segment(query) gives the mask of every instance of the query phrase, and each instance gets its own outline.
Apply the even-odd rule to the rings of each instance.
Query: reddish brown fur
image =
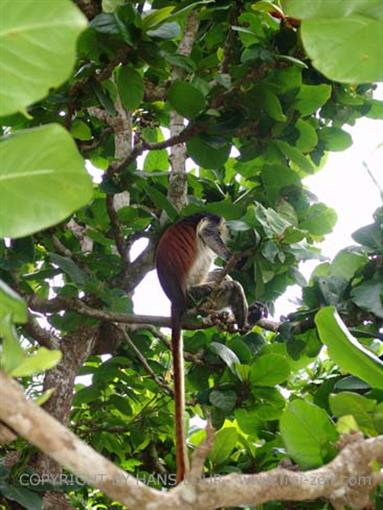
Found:
[[[178,483],[184,479],[187,468],[188,462],[185,440],[184,417],[184,381],[183,358],[183,344],[181,330],[181,318],[186,308],[186,291],[187,277],[197,255],[196,228],[200,218],[196,217],[189,217],[169,227],[162,236],[158,244],[156,254],[156,263],[159,280],[164,291],[172,304],[171,312],[172,320],[172,343],[175,413],[176,451],[176,478]]]
[[[196,227],[184,220],[169,227],[162,236],[158,244],[156,256],[156,264],[160,283],[173,306],[177,308],[178,313],[182,314],[185,306],[186,284],[186,279],[197,253],[196,240]]]

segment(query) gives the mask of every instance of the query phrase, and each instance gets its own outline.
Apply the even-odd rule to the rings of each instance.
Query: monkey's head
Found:
[[[226,260],[229,259],[231,255],[230,251],[226,248],[225,244],[229,238],[229,231],[224,218],[212,213],[202,213],[196,227],[196,234],[201,239],[217,254]]]

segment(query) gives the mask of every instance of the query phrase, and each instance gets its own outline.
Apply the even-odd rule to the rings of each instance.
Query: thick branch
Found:
[[[179,212],[187,203],[187,180],[185,163],[186,161],[186,148],[183,143],[179,143],[172,146],[170,155],[171,167],[169,178],[168,199],[175,207]],[[177,53],[184,56],[190,55],[197,34],[199,23],[196,13],[192,12],[189,13],[186,23],[184,35],[179,45]],[[173,110],[170,114],[170,132],[172,137],[175,138],[184,131],[184,118],[180,114]],[[174,67],[172,73],[172,82],[183,78],[183,71],[178,67]]]
[[[105,311],[90,307],[82,301],[78,299],[73,299],[55,298],[49,301],[44,301],[40,300],[35,296],[29,300],[29,304],[32,309],[39,312],[55,312],[66,309],[70,309],[87,316],[104,321],[108,321],[120,323],[133,324],[149,324],[160,327],[171,327],[171,321],[169,317],[158,316],[129,314]],[[206,329],[217,324],[212,318],[208,317],[203,318],[197,321],[196,319],[186,317],[182,323],[182,328],[187,330]],[[279,323],[265,319],[258,322],[258,326],[271,331],[275,331],[279,328]]]
[[[382,471],[373,472],[373,462],[383,463],[383,435],[366,440],[358,435],[355,440],[346,446],[332,462],[318,469],[304,472],[294,472],[279,467],[263,473],[243,475],[235,474],[209,479],[192,478],[168,492],[154,490],[120,469],[95,451],[34,403],[25,399],[22,386],[0,371],[0,419],[13,430],[28,440],[56,461],[93,486],[101,490],[108,496],[126,505],[132,510],[212,510],[217,508],[250,505],[257,506],[269,501],[300,501],[324,498],[331,502],[337,510],[346,505],[356,510],[365,508],[369,503],[369,496],[371,492],[382,479]],[[198,457],[196,468],[193,472],[197,475],[201,468],[201,463]]]

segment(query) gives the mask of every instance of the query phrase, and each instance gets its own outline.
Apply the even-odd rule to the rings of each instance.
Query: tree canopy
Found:
[[[261,510],[366,508],[370,497],[375,509],[382,506],[383,418],[383,207],[376,211],[372,222],[353,233],[355,245],[343,248],[331,262],[320,254],[320,243],[336,224],[336,212],[314,196],[302,180],[324,168],[329,151],[345,151],[353,142],[345,127],[362,117],[383,119],[383,102],[372,98],[376,82],[383,80],[381,61],[382,8],[380,0],[328,1],[167,0],[139,1],[117,0],[3,0],[0,27],[0,126],[0,335],[2,339],[0,402],[0,508],[125,508],[244,508]],[[194,465],[188,485],[175,487],[174,416],[170,343],[165,329],[170,318],[134,314],[134,290],[154,265],[155,244],[165,227],[181,217],[206,210],[224,217],[231,232],[229,247],[242,256],[242,268],[230,268],[230,276],[242,284],[249,302],[262,301],[273,314],[275,301],[292,284],[300,285],[303,294],[295,312],[277,322],[265,317],[247,334],[240,334],[227,317],[187,316],[184,321],[187,414],[189,418],[188,447]],[[308,282],[300,271],[300,262],[312,259],[319,261]],[[148,243],[136,259],[130,257],[133,243],[144,238]],[[94,449],[78,442],[60,423]],[[12,378],[19,380],[29,401]],[[124,484],[115,480],[125,472]]]

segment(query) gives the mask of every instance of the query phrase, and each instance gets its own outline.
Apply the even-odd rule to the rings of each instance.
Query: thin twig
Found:
[[[146,371],[149,375],[156,383],[159,386],[164,390],[167,395],[173,396],[173,392],[171,388],[166,383],[162,378],[158,377],[148,363],[146,359],[139,350],[131,339],[125,328],[121,327],[120,329],[124,336],[124,338],[127,343],[134,352]]]

